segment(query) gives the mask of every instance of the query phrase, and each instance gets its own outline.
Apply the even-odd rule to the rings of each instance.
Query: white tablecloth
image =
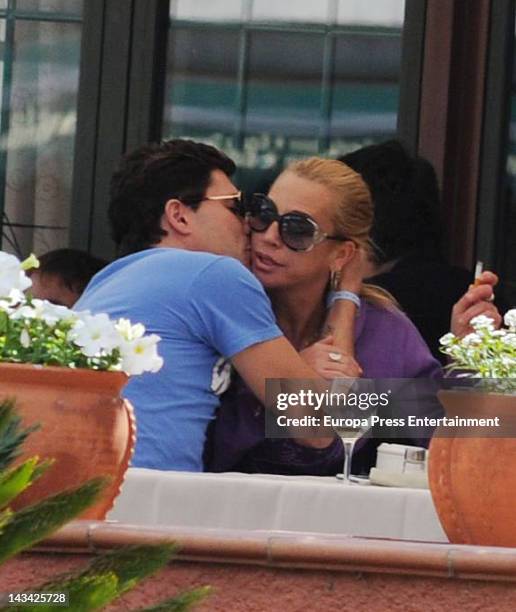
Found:
[[[310,477],[295,477],[230,473],[219,474],[203,473],[169,472],[132,468],[127,473],[121,494],[108,518],[132,524],[259,530],[278,530],[345,534],[358,536],[443,542],[447,541],[438,519],[428,490],[355,485],[347,485],[334,478]]]

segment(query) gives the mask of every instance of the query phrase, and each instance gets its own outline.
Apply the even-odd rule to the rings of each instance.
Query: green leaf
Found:
[[[8,471],[0,473],[0,509],[9,503],[34,482],[52,464],[52,461],[45,461],[38,464],[38,457],[34,457],[27,460],[22,464]]]
[[[9,325],[9,317],[7,313],[3,310],[0,310],[0,335],[5,335],[7,332]]]
[[[9,509],[5,509],[5,510],[0,511],[0,537],[5,527],[11,519],[13,515],[13,511]]]
[[[21,417],[16,412],[14,406],[14,401],[9,399],[4,399],[0,404],[0,472],[11,464],[21,452],[21,446],[29,434],[40,427],[35,425],[25,429],[21,428]]]
[[[113,572],[117,575],[119,582],[119,592],[121,593],[131,588],[138,582],[165,566],[171,559],[178,547],[174,543],[157,545],[134,545],[112,551],[93,560],[89,568],[85,571],[85,575],[92,574],[99,574]]]
[[[139,612],[183,612],[191,609],[195,605],[205,598],[212,590],[212,588],[208,586],[204,586],[188,591],[179,594],[172,598],[153,606],[140,609]]]
[[[33,545],[40,540],[48,536],[65,523],[73,519],[87,508],[96,500],[105,484],[106,480],[102,478],[95,478],[75,489],[62,492],[16,513],[0,535],[0,564],[22,550]]]
[[[130,546],[108,552],[94,559],[85,570],[79,573],[63,576],[40,586],[36,590],[42,592],[69,592],[69,607],[73,610],[94,610],[93,600],[98,601],[98,607],[103,606],[134,587],[142,580],[167,564],[177,548],[174,544]],[[83,608],[83,585],[87,586],[87,595],[89,607]],[[114,587],[108,592],[104,590],[104,578]],[[90,586],[96,584],[100,590],[98,597]],[[177,608],[178,610],[187,608]]]
[[[30,604],[1,607],[0,612],[54,612],[61,608],[75,612],[88,612],[102,608],[115,598],[117,593],[117,578],[115,574],[106,574],[99,576],[85,576],[78,578],[72,583],[64,583],[61,585],[56,584],[55,588],[40,587],[36,589],[31,589],[27,592],[39,592],[43,593],[58,592],[66,592],[68,596],[68,606],[61,606],[54,604]]]

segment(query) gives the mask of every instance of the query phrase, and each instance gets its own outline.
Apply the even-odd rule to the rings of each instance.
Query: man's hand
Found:
[[[354,293],[359,294],[361,290],[367,263],[367,255],[364,249],[357,246],[351,259],[346,262],[339,271],[339,289],[350,291]]]
[[[333,336],[330,335],[319,341],[300,351],[300,355],[307,364],[320,376],[325,379],[344,378],[353,378],[360,377],[363,372],[360,366],[353,357],[345,354],[345,350],[333,344]]]
[[[450,331],[458,337],[463,337],[474,330],[470,325],[471,319],[479,315],[484,315],[493,319],[496,328],[500,326],[502,318],[496,307],[492,302],[493,294],[493,287],[497,284],[498,280],[497,275],[489,271],[485,271],[475,280],[475,285],[471,285],[466,293],[453,307],[451,320]]]

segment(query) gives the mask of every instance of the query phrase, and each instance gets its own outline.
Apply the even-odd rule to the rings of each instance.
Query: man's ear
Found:
[[[349,240],[342,243],[335,252],[330,265],[330,270],[333,272],[339,272],[345,264],[346,264],[352,259],[355,254],[357,250],[357,245],[350,240]]]
[[[166,202],[162,219],[162,224],[163,228],[167,233],[171,230],[176,233],[183,236],[189,235],[192,231],[191,222],[191,216],[194,211],[177,199],[171,199]]]

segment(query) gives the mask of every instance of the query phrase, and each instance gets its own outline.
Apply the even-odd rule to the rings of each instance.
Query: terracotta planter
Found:
[[[434,437],[430,445],[429,462],[429,482],[434,503],[444,530],[452,543],[516,547],[516,437]],[[516,414],[516,395],[489,394],[467,391],[441,391],[439,396],[448,416],[479,417],[506,417],[513,425]]]
[[[42,459],[51,457],[56,461],[47,472],[16,500],[15,508],[23,507],[66,488],[74,487],[95,476],[104,475],[111,477],[111,481],[98,502],[79,518],[102,519],[112,507],[115,498],[118,494],[133,451],[135,439],[135,424],[132,408],[128,402],[120,399],[119,393],[127,381],[126,374],[115,372],[105,372],[1,363],[0,368],[0,398],[13,397],[25,425],[40,423],[40,429],[29,436],[24,445],[22,459],[37,455]]]

